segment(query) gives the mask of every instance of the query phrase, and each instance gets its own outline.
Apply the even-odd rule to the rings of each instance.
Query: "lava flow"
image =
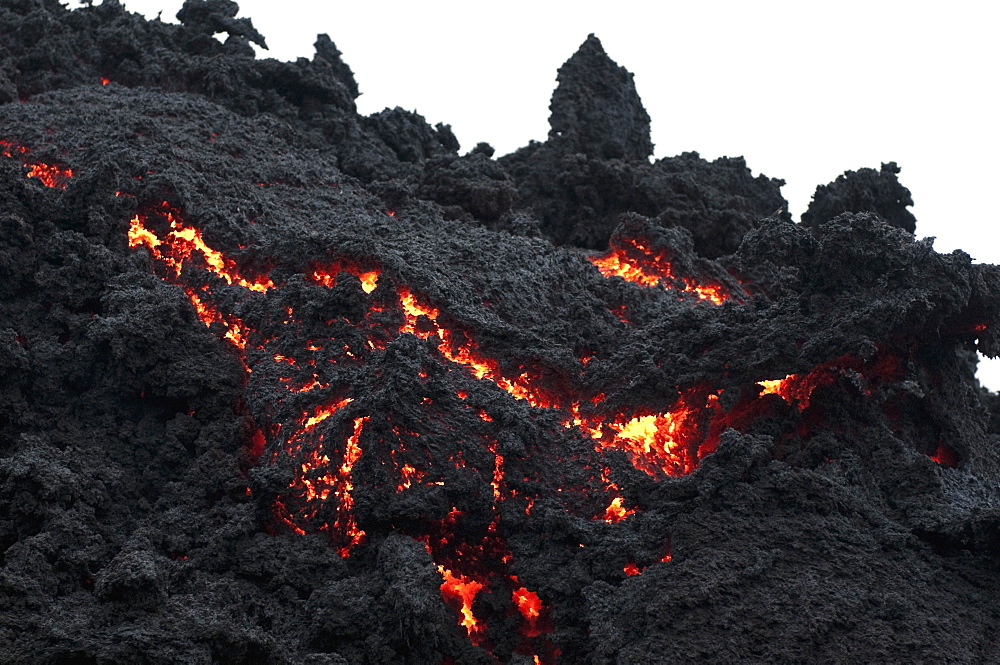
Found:
[[[542,369],[523,365],[509,376],[499,362],[484,354],[467,329],[446,324],[443,312],[420,298],[406,285],[394,286],[404,321],[397,330],[380,329],[380,340],[407,334],[432,342],[446,362],[467,369],[474,378],[488,381],[532,407],[562,411],[564,425],[593,440],[596,456],[612,450],[624,451],[635,467],[657,479],[688,474],[713,450],[723,426],[748,426],[751,422],[740,414],[758,413],[750,408],[727,413],[719,406],[718,391],[701,386],[681,391],[670,411],[620,414],[603,412],[604,394],[583,401],[580,394],[567,395],[546,386]],[[274,464],[284,455],[297,460],[288,490],[274,501],[274,519],[296,534],[324,532],[345,558],[367,535],[354,513],[355,466],[364,454],[364,426],[372,416],[354,411],[344,415],[353,398],[345,396],[316,406],[291,422],[264,424]],[[470,542],[454,533],[463,513],[457,510],[433,528],[434,534],[413,534],[425,542],[442,576],[441,593],[474,643],[488,648],[487,621],[475,615],[475,600],[479,594],[495,592],[496,580],[508,577],[512,582],[511,601],[522,615],[524,638],[539,638],[552,629],[542,619],[542,599],[508,573],[511,556],[500,534],[504,528],[497,507],[517,494],[505,485],[503,459],[487,435],[483,443],[495,460],[489,473],[495,514],[482,543]],[[185,223],[179,210],[164,202],[132,218],[128,233],[129,245],[146,249],[166,280],[183,287],[203,323],[218,330],[244,357],[253,328],[212,302],[214,290],[210,282],[198,282],[197,274],[209,274],[220,283],[264,295],[281,288],[265,275],[246,275],[231,258],[207,244],[200,230]],[[362,292],[371,296],[382,284],[382,273],[353,261],[339,260],[306,269],[307,282],[331,288],[342,271],[357,275]],[[805,410],[813,388],[832,379],[828,372],[805,381],[792,376],[777,382],[763,380],[758,398],[774,392]],[[606,508],[593,517],[617,525],[640,510],[628,505],[605,467],[596,480],[606,494]],[[418,485],[443,484],[432,468],[418,469],[414,460],[398,459],[395,449],[391,460],[399,476],[395,492],[405,492]],[[661,273],[654,278],[636,268],[626,275],[648,285],[674,279],[659,255],[652,262]],[[294,394],[327,388],[315,373],[292,384],[293,377],[280,377]],[[686,288],[713,302],[722,302],[721,288],[696,287],[688,280]],[[268,352],[275,363],[293,370],[303,365],[294,357]],[[488,412],[480,410],[478,419],[485,424],[494,422]],[[318,339],[302,345],[309,350],[323,349]],[[295,312],[289,307],[283,324],[294,324]],[[626,576],[639,572],[634,563],[625,566]],[[270,341],[257,339],[255,348],[266,350]],[[345,347],[345,356],[359,360],[358,354]],[[363,325],[375,331],[380,325],[373,320]],[[527,514],[537,497],[527,496]],[[397,430],[401,438],[420,435]],[[385,345],[370,342],[367,352]],[[368,315],[382,311],[373,304]]]
[[[342,272],[354,274],[364,295],[373,297],[393,288],[404,322],[393,330],[378,321],[383,307],[372,302],[363,320],[352,323],[373,335],[363,350],[344,346],[345,358],[358,363],[400,335],[413,335],[435,346],[443,361],[499,388],[532,407],[559,412],[564,426],[593,442],[594,491],[603,492],[606,507],[589,518],[619,525],[642,509],[628,504],[601,459],[608,451],[623,451],[636,469],[658,479],[690,474],[716,446],[725,428],[746,429],[773,408],[765,398],[774,393],[801,412],[808,410],[814,389],[835,382],[839,373],[849,368],[861,370],[865,365],[846,357],[821,366],[806,374],[762,381],[740,393],[742,397],[728,411],[720,405],[722,390],[702,385],[680,390],[672,406],[664,411],[639,408],[625,414],[606,410],[604,393],[591,397],[550,388],[543,368],[522,362],[512,374],[482,350],[467,328],[449,323],[447,315],[403,285],[356,261],[336,260],[304,270],[307,282],[330,289]],[[365,425],[375,415],[356,410],[348,384],[335,389],[339,395],[300,414],[295,420],[262,424],[272,465],[285,457],[295,460],[293,479],[272,506],[275,520],[295,534],[324,533],[344,558],[365,541],[366,531],[355,514],[353,494],[359,482],[354,469],[365,453]],[[482,470],[492,490],[492,518],[480,542],[462,534],[463,511],[457,509],[422,533],[410,531],[414,538],[425,543],[442,577],[441,594],[474,644],[490,650],[489,617],[477,616],[477,597],[498,592],[499,580],[508,579],[511,603],[522,616],[523,653],[553,652],[543,638],[553,627],[544,619],[543,600],[509,573],[512,555],[504,540],[499,505],[511,499],[526,501],[526,514],[539,497],[507,487],[503,459],[492,436],[482,434],[482,446],[494,462]],[[197,276],[210,275],[221,288],[235,287],[263,295],[282,288],[265,275],[248,275],[223,253],[208,245],[199,230],[185,223],[179,210],[164,202],[130,220],[129,245],[146,249],[166,280],[183,287],[201,320],[235,346],[243,359],[254,331],[270,325],[262,321],[250,326],[213,303],[213,285]],[[399,442],[389,457],[399,479],[392,484],[396,493],[412,491],[419,486],[446,485],[448,474],[405,454],[421,434],[394,427]],[[281,376],[278,380],[293,394],[332,390],[317,372],[315,358],[307,361],[270,350],[271,338],[255,339],[253,345],[281,367],[308,373],[305,377]],[[648,285],[676,283],[662,254],[649,256],[657,274],[617,258],[594,262],[605,271]],[[726,300],[720,287],[699,286],[682,279],[686,289],[716,303]],[[302,353],[313,353],[338,340],[303,340]],[[480,409],[476,418],[486,427],[496,426],[488,411]],[[287,306],[282,326],[296,325],[295,309]],[[627,576],[642,572],[631,560],[622,571]],[[467,466],[460,452],[451,458],[458,469]],[[469,394],[459,391],[458,398],[465,401]]]
[[[252,57],[264,38],[233,2],[185,0],[176,20],[148,21],[118,3],[0,2],[0,288],[0,596],[0,663],[123,663],[156,662],[580,665],[663,662],[883,662],[888,654],[918,654],[927,661],[1000,662],[997,632],[1000,397],[976,383],[977,353],[1000,356],[1000,269],[919,239],[896,164],[850,172],[818,190],[796,223],[776,179],[740,157],[654,156],[649,118],[630,75],[591,35],[557,73],[547,139],[499,155],[486,143],[461,146],[450,127],[399,107],[360,116],[360,82],[328,35],[294,63]]]

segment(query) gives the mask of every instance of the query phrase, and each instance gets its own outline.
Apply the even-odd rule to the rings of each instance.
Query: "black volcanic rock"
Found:
[[[693,152],[648,163],[653,148],[649,135],[649,118],[641,104],[630,73],[613,62],[604,51],[593,34],[559,70],[559,85],[552,96],[549,138],[545,144],[534,143],[499,160],[512,175],[519,191],[513,208],[531,211],[540,219],[543,233],[555,242],[593,249],[604,249],[622,213],[635,212],[658,219],[660,225],[685,227],[693,234],[696,250],[708,259],[735,253],[743,237],[758,220],[777,211],[787,219],[787,204],[779,192],[783,181],[759,176],[754,179],[742,158],[722,158],[709,163]]]
[[[70,11],[52,0],[17,0],[0,5],[0,59],[8,97],[0,108],[0,663],[436,663],[995,662],[1000,590],[1000,404],[978,386],[971,369],[975,351],[1000,355],[1000,270],[933,247],[885,221],[889,208],[841,210],[814,226],[791,223],[774,179],[752,178],[742,159],[706,161],[691,153],[649,164],[638,141],[634,158],[572,151],[554,138],[496,161],[485,144],[462,156],[449,128],[400,109],[358,117],[354,79],[330,40],[319,37],[316,58],[283,63],[247,57],[252,28],[226,2],[185,3],[188,26],[148,22],[112,2]],[[604,126],[586,97],[619,100],[632,138],[643,135],[637,97],[603,97],[591,76],[571,69],[561,84],[593,128]],[[233,28],[227,45],[201,38],[218,20]],[[610,67],[590,39],[577,62]]]
[[[333,69],[338,80],[346,86],[352,97],[356,99],[359,95],[358,87],[351,69],[341,58],[341,53],[327,34],[320,34],[314,45],[316,53],[313,60],[322,60]]]
[[[818,186],[807,210],[802,216],[802,223],[808,226],[817,227],[843,213],[850,212],[856,213],[869,212],[877,214],[887,223],[911,233],[915,233],[916,219],[907,208],[914,204],[910,191],[899,182],[897,177],[901,170],[895,162],[882,163],[879,171],[868,168],[845,172],[832,183]]]
[[[236,19],[235,17],[239,10],[238,4],[231,0],[185,0],[184,4],[177,14],[177,19],[190,30],[189,34],[199,34],[206,37],[211,37],[218,33],[227,33],[230,39],[244,39],[266,48],[266,43],[264,38],[253,26],[249,19]]]
[[[559,84],[552,95],[549,140],[562,153],[579,153],[601,159],[619,158],[631,161],[645,160],[653,154],[653,145],[650,138],[650,119],[643,106],[634,85],[632,74],[609,58],[598,38],[591,34],[574,55],[560,67],[557,77]]]

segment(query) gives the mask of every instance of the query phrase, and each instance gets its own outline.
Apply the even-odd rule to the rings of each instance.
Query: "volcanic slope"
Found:
[[[494,161],[488,144],[462,155],[451,131],[398,108],[363,118],[353,106],[359,88],[330,38],[320,35],[312,61],[255,60],[247,42],[264,40],[230,1],[186,2],[176,25],[145,21],[114,2],[69,11],[53,0],[14,0],[0,6],[0,658],[10,663],[354,663],[995,662],[1000,509],[995,401],[974,380],[975,350],[997,356],[1000,272],[915,238],[895,164],[851,173],[818,190],[808,227],[790,221],[776,180],[751,176],[742,159],[703,160],[694,153],[650,162],[649,119],[628,75],[591,35],[560,71],[548,140]]]

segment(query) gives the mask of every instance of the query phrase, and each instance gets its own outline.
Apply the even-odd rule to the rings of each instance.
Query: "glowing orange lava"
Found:
[[[209,328],[215,323],[220,324],[225,331],[223,337],[240,349],[245,349],[247,342],[245,336],[246,326],[235,316],[222,314],[213,306],[206,303],[191,289],[185,287],[185,292],[193,306],[199,319]]]
[[[301,461],[289,486],[289,493],[278,498],[274,507],[275,516],[295,532],[304,534],[324,502],[332,496],[336,497],[337,503],[336,515],[332,523],[320,525],[317,530],[327,531],[338,547],[338,551],[343,558],[349,556],[351,549],[363,539],[365,532],[359,526],[353,511],[353,467],[362,454],[359,442],[367,416],[353,419],[353,433],[347,438],[339,467],[333,464],[330,457],[325,451],[324,434],[315,432],[318,425],[332,416],[352,401],[349,397],[337,402],[317,407],[312,415],[303,420],[301,428],[288,437],[284,447],[289,454],[299,454]]]
[[[489,380],[516,398],[540,408],[551,408],[556,404],[535,385],[529,372],[523,371],[519,376],[512,378],[503,375],[499,362],[481,355],[477,344],[465,334],[445,327],[438,322],[440,310],[423,302],[414,295],[407,286],[399,286],[398,291],[406,320],[400,332],[414,335],[423,339],[437,337],[439,350],[445,358],[452,362],[469,368],[476,378]]]
[[[46,163],[22,160],[23,166],[29,170],[27,177],[36,179],[44,185],[51,188],[67,189],[68,182],[74,175],[73,170]],[[13,157],[17,155],[26,156],[32,152],[29,148],[15,144],[10,141],[0,141],[0,154],[6,157]]]
[[[66,189],[68,185],[67,181],[74,176],[72,169],[66,168],[61,168],[57,166],[43,163],[34,163],[32,164],[26,164],[30,169],[27,175],[30,178],[36,178],[46,186],[52,188],[57,188]]]
[[[810,399],[814,390],[822,385],[827,385],[835,381],[839,367],[842,361],[836,361],[821,365],[806,375],[789,374],[783,379],[758,381],[757,385],[762,387],[760,395],[777,394],[790,405],[797,405],[801,412],[810,406]]]
[[[628,453],[633,466],[654,477],[686,475],[694,470],[699,462],[697,445],[702,434],[701,420],[709,410],[709,398],[700,390],[691,390],[682,394],[673,410],[664,413],[636,416],[626,421],[612,422],[606,424],[615,433],[610,439],[606,437],[597,440],[597,450],[622,450]]]
[[[341,272],[346,272],[357,276],[361,283],[362,290],[366,293],[372,293],[377,287],[380,270],[363,270],[355,264],[345,261],[314,267],[309,277],[310,281],[331,288],[336,284],[336,276]]]
[[[608,506],[603,517],[604,521],[611,523],[617,523],[623,520],[629,516],[636,513],[634,509],[628,509],[623,506],[624,500],[621,496],[616,496]]]
[[[620,242],[621,246],[612,247],[604,256],[587,258],[606,277],[618,276],[628,281],[647,287],[661,286],[695,294],[699,299],[721,304],[730,297],[723,285],[715,283],[698,283],[693,278],[676,276],[666,250],[653,251],[635,239],[625,239]]]
[[[236,268],[234,262],[206,244],[199,229],[185,225],[180,219],[179,212],[164,201],[158,211],[169,224],[169,230],[162,239],[147,226],[149,220],[148,216],[139,214],[132,218],[128,235],[130,247],[145,246],[150,252],[153,258],[170,267],[174,273],[174,278],[180,278],[185,265],[192,261],[192,253],[196,251],[201,254],[203,266],[229,284],[234,284],[263,294],[276,287],[266,275],[250,279],[242,276]]]
[[[472,611],[472,606],[476,595],[486,586],[471,578],[461,575],[455,576],[452,571],[441,565],[436,566],[444,579],[441,585],[441,591],[445,600],[459,611],[461,617],[460,624],[466,629],[469,636],[475,644],[480,644],[485,633],[485,625],[477,621]]]
[[[522,632],[526,637],[536,637],[546,632],[539,627],[539,622],[543,606],[541,599],[536,593],[528,590],[525,586],[512,590],[512,599],[525,620]],[[512,578],[516,583],[518,579]]]

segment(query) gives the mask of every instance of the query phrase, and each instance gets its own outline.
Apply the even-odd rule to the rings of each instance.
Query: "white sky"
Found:
[[[328,33],[353,71],[360,88],[359,109],[364,115],[397,105],[421,113],[431,123],[450,123],[465,152],[482,140],[494,145],[500,155],[547,136],[548,105],[558,68],[593,31],[612,58],[631,72],[651,120],[657,158],[695,149],[705,158],[743,155],[752,171],[787,181],[782,191],[795,218],[805,210],[816,186],[830,182],[843,172],[895,160],[902,168],[900,180],[913,194],[918,236],[936,236],[937,251],[965,250],[980,262],[1000,263],[1000,216],[988,200],[1000,180],[1000,139],[997,81],[1000,74],[1000,3],[962,0],[945,4],[896,0],[842,0],[836,3],[773,0],[674,2],[523,0],[489,3],[449,0],[351,0],[242,0],[240,16],[250,16],[271,50],[259,52],[282,60],[312,56],[317,33]],[[123,0],[128,10],[172,21],[183,0]],[[980,364],[979,379],[992,389],[1000,389],[1000,360]]]

